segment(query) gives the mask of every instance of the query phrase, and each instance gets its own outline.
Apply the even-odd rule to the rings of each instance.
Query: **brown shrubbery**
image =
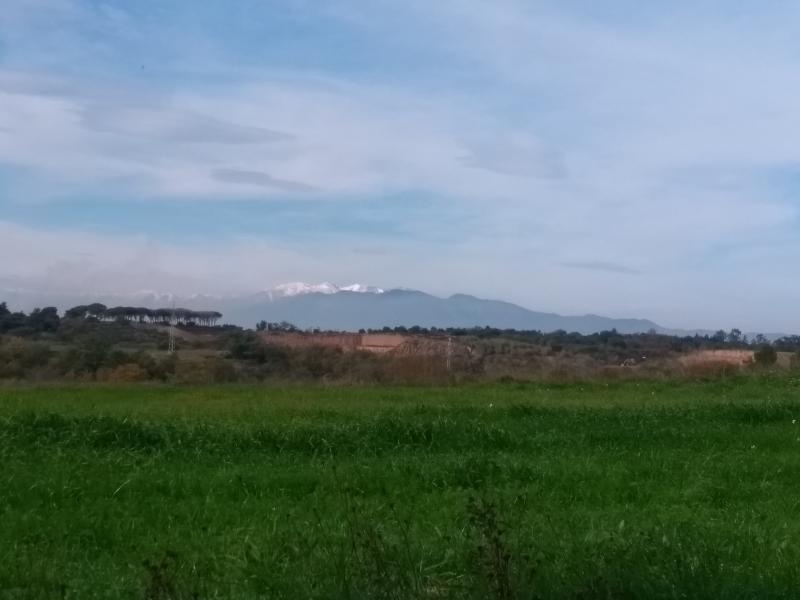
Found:
[[[122,383],[146,381],[150,378],[148,372],[137,363],[127,363],[111,368],[99,368],[96,374],[96,380],[106,382]]]
[[[739,365],[724,361],[708,361],[706,362],[695,362],[685,365],[681,374],[695,378],[716,378],[741,374],[745,368],[743,365]]]
[[[752,345],[703,342],[703,338],[672,338],[655,334],[621,336],[612,331],[590,336],[560,332],[545,334],[478,329],[471,332],[437,332],[405,336],[405,343],[391,352],[379,353],[330,346],[299,345],[289,346],[265,342],[256,332],[234,328],[196,328],[179,332],[178,353],[167,354],[167,335],[157,327],[126,322],[93,322],[87,319],[64,319],[56,332],[39,331],[31,335],[0,336],[0,380],[35,381],[85,381],[118,382],[164,381],[183,383],[273,382],[316,382],[354,384],[439,384],[469,380],[562,381],[596,379],[662,378],[677,377],[709,378],[733,375],[751,370],[800,368],[800,355],[785,339],[782,346],[765,344],[755,355],[763,366],[754,365]]]

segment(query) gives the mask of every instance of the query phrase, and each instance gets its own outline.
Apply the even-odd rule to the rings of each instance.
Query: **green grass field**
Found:
[[[567,384],[500,384],[433,388],[97,387],[0,388],[0,598],[796,598],[800,592],[800,379],[747,377],[722,381]]]

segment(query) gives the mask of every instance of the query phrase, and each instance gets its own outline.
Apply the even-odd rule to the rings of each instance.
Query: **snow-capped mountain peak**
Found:
[[[377,287],[357,283],[341,287],[339,291],[346,291],[358,293],[363,293],[380,294],[385,293],[383,289]]]
[[[278,296],[294,296],[304,294],[315,293],[332,294],[338,292],[339,288],[335,285],[328,282],[324,282],[319,284],[310,284],[302,282],[291,282],[276,286],[272,291],[276,292]]]
[[[381,294],[385,290],[375,287],[357,283],[345,286],[340,286],[328,282],[324,282],[317,284],[310,284],[302,282],[292,282],[290,283],[280,284],[270,291],[270,295],[274,297],[282,297],[316,293],[327,294],[333,294],[341,292],[369,293],[376,294]]]

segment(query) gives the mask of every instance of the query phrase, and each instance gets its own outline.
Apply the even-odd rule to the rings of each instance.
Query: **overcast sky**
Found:
[[[441,296],[459,292],[513,301],[537,310],[651,318],[665,326],[800,332],[800,103],[800,2],[784,1],[478,0],[1,0],[0,22],[0,287],[62,291],[216,293],[253,291],[296,280],[418,288]]]

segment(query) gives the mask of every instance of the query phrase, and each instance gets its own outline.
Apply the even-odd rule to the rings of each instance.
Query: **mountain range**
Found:
[[[588,333],[615,328],[620,332],[631,333],[663,329],[654,322],[643,319],[615,319],[595,315],[569,316],[533,311],[508,302],[483,299],[463,294],[440,298],[417,290],[395,289],[386,290],[356,285],[339,288],[325,284],[305,287],[301,284],[292,284],[262,293],[229,301],[223,311],[234,322],[251,324],[263,319],[269,321],[286,321],[304,328],[315,327],[340,330],[377,329],[385,326],[458,327],[490,326],[500,328],[533,329],[545,331],[564,330]]]
[[[335,330],[379,329],[385,326],[460,327],[488,326],[492,327],[548,331],[562,330],[586,333],[615,329],[622,333],[634,333],[650,331],[670,332],[652,321],[645,319],[611,318],[591,314],[570,316],[535,311],[504,301],[483,299],[463,294],[440,298],[417,290],[380,288],[361,284],[338,286],[331,283],[309,284],[295,281],[253,294],[226,297],[197,295],[183,297],[147,291],[128,295],[98,294],[68,295],[34,293],[17,290],[0,290],[0,300],[7,300],[11,308],[29,310],[35,306],[53,305],[63,310],[75,305],[99,302],[109,305],[143,306],[151,308],[177,306],[198,310],[216,310],[223,313],[223,322],[250,327],[262,320],[273,322],[287,321],[303,328],[317,328]]]

